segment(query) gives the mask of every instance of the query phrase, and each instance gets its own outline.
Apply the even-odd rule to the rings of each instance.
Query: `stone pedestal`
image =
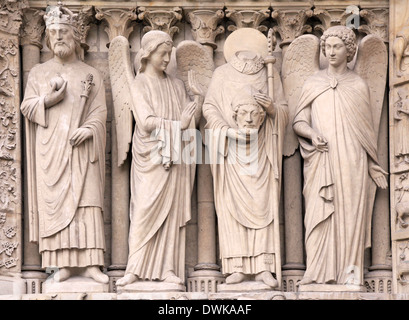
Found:
[[[58,293],[107,293],[109,290],[109,285],[97,282],[92,279],[85,277],[75,276],[61,282],[57,282],[52,278],[46,280],[43,285],[43,294]]]
[[[26,293],[26,282],[18,276],[0,276],[0,295],[17,295]]]
[[[42,288],[43,284],[46,280],[49,275],[44,272],[36,271],[23,271],[22,273],[22,277],[26,282],[26,293],[29,294],[37,294],[42,293]]]
[[[221,284],[217,286],[217,293],[213,294],[209,294],[209,299],[228,299],[243,300],[241,299],[250,300],[284,300],[285,298],[284,294],[280,291],[276,291],[269,286],[259,281],[246,281],[236,284]]]
[[[283,270],[282,279],[282,290],[285,292],[295,292],[298,290],[297,283],[302,280],[303,276],[305,272],[304,270],[297,270],[294,265],[294,268],[292,269],[287,270]],[[288,266],[291,267],[291,265]]]
[[[212,292],[216,292],[218,285],[225,283],[225,279],[222,275],[219,270],[207,270],[203,269],[201,270],[196,270],[189,275],[188,282],[188,292],[202,292],[207,293]]]
[[[246,281],[236,284],[221,284],[217,286],[217,291],[222,293],[223,292],[257,292],[272,291],[273,289],[269,286],[259,281]]]
[[[350,285],[328,284],[308,284],[306,285],[301,285],[298,287],[298,291],[301,292],[366,292],[366,290],[364,286],[360,285]]]
[[[128,293],[142,293],[163,292],[186,292],[186,287],[181,284],[170,283],[158,281],[137,281],[130,284],[123,286],[117,286],[117,294]]]
[[[107,274],[109,277],[109,292],[111,292],[116,293],[117,291],[116,281],[124,276],[125,272],[126,271],[122,270],[118,269],[119,270],[112,270],[107,272]]]
[[[385,265],[384,269],[374,270],[370,268],[370,272],[365,275],[365,285],[367,292],[378,293],[392,293],[392,270],[387,270]]]

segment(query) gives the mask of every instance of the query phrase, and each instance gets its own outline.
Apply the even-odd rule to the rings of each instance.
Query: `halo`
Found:
[[[236,52],[241,51],[250,51],[258,53],[261,57],[265,58],[268,54],[268,42],[267,38],[264,34],[257,30],[253,28],[240,28],[229,35],[226,39],[223,50],[226,61],[229,62],[231,58]]]

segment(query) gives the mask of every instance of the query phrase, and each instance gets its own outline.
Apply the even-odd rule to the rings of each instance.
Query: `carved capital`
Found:
[[[307,19],[313,16],[313,11],[309,9],[293,10],[283,10],[279,9],[272,12],[272,18],[277,22],[277,26],[274,27],[274,31],[278,33],[282,40],[280,47],[290,43],[296,38],[301,35],[307,32],[312,32],[312,27],[306,24]]]
[[[346,8],[335,8],[327,9],[317,8],[315,9],[314,10],[314,16],[318,18],[321,23],[315,26],[314,29],[323,32],[329,28],[333,26],[341,25],[345,25],[348,14],[345,9]]]
[[[267,26],[261,25],[262,22],[269,18],[270,14],[270,10],[268,9],[256,11],[252,10],[231,10],[227,9],[226,12],[226,17],[233,21],[236,24],[228,26],[228,31],[234,31],[240,28],[244,28],[244,27],[257,29],[262,32],[266,32],[268,30]]]
[[[223,10],[212,11],[214,10],[196,10],[188,13],[187,18],[191,24],[192,28],[192,33],[194,40],[204,45],[209,45],[214,49],[218,48],[215,42],[215,38],[220,34],[224,32],[225,30],[223,26],[218,25],[225,15]]]
[[[19,35],[21,26],[23,19],[22,20],[23,13],[23,9],[28,8],[27,0],[15,1],[17,0],[0,0],[0,30],[1,30],[7,33],[15,35]]]
[[[137,19],[136,8],[130,10],[116,9],[109,9],[95,8],[97,13],[95,14],[96,19],[106,21],[107,25],[105,31],[108,35],[110,42],[117,36],[123,36],[128,38],[130,34],[133,30],[131,23]]]
[[[89,46],[86,42],[86,40],[91,24],[95,22],[95,15],[94,8],[91,6],[86,6],[79,8],[81,9],[77,12],[78,14],[78,30],[80,34],[81,38],[81,46],[86,50],[88,50]]]
[[[365,20],[366,24],[361,24],[358,30],[363,32],[367,34],[375,34],[381,37],[385,41],[383,42],[388,42],[388,26],[389,10],[386,8],[381,8],[377,9],[364,9],[360,11],[360,16]]]
[[[23,46],[29,44],[34,45],[41,49],[42,49],[42,42],[41,44],[43,34],[45,29],[44,16],[45,11],[28,8],[23,11],[23,26],[21,32],[21,43]]]
[[[170,10],[148,10],[144,7],[140,7],[139,10],[138,18],[143,21],[146,26],[143,29],[143,33],[153,30],[158,30],[163,31],[169,34],[172,39],[175,33],[179,32],[179,27],[175,26],[182,18],[182,8],[176,7]]]

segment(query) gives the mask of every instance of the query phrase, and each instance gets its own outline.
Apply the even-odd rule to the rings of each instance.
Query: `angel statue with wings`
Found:
[[[282,73],[284,85],[289,102],[292,126],[298,138],[304,163],[305,232],[306,270],[303,278],[297,285],[318,284],[327,284],[350,285],[360,290],[363,283],[364,261],[364,251],[371,245],[371,221],[376,188],[387,188],[387,173],[378,165],[377,146],[379,126],[386,83],[387,59],[388,54],[384,43],[377,35],[369,35],[364,37],[358,48],[354,31],[344,26],[335,26],[326,30],[320,40],[312,35],[305,35],[294,40],[288,49],[283,61]],[[320,71],[319,64],[320,47],[328,63],[328,67]],[[358,52],[353,71],[348,64],[354,59],[357,48]]]
[[[268,38],[258,30],[250,28],[241,28],[229,35],[225,43],[224,52],[227,63],[217,68],[214,72],[203,106],[203,114],[206,120],[206,142],[209,152],[210,163],[213,179],[215,204],[218,220],[220,252],[223,273],[226,277],[226,285],[233,285],[249,281],[253,287],[265,286],[270,289],[280,287],[281,277],[279,222],[278,212],[280,195],[282,150],[284,130],[287,122],[287,106],[284,96],[281,80],[276,69],[272,65],[274,58],[272,54],[272,36]]]
[[[122,165],[132,144],[132,157],[130,181],[131,196],[130,205],[129,254],[124,277],[117,281],[117,286],[124,286],[138,281],[153,280],[163,283],[182,285],[184,281],[185,251],[185,227],[191,216],[191,198],[195,172],[195,161],[183,156],[182,150],[190,149],[185,134],[190,128],[194,133],[201,115],[202,89],[198,79],[204,79],[207,71],[193,73],[194,67],[190,67],[191,59],[196,59],[195,53],[199,54],[203,53],[201,45],[193,41],[181,43],[176,51],[176,58],[171,52],[175,52],[172,39],[167,33],[157,30],[146,32],[141,41],[141,47],[135,58],[136,77],[130,62],[129,41],[120,35],[112,40],[109,53],[110,76],[112,85],[118,149],[118,165]],[[166,72],[168,66],[176,61],[178,65],[173,69],[179,71],[180,80],[173,74]],[[200,61],[209,61],[213,57],[205,56]],[[200,62],[196,62],[196,66],[200,67]]]

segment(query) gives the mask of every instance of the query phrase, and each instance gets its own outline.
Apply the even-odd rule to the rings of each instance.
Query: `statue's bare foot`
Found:
[[[237,272],[232,274],[226,278],[226,284],[235,284],[243,282],[246,278],[246,276],[242,273]]]
[[[66,280],[71,276],[71,272],[69,268],[61,268],[55,273],[54,277],[54,281],[59,282],[65,281]]]
[[[109,281],[109,277],[101,271],[99,267],[97,266],[91,266],[86,268],[83,274],[85,277],[89,277],[100,283],[102,283],[107,284]]]
[[[278,282],[274,277],[271,272],[267,271],[264,271],[259,273],[255,276],[255,280],[264,282],[265,284],[273,288],[278,287]]]
[[[165,278],[164,281],[165,282],[179,284],[183,284],[183,281],[178,277],[174,274],[171,274]]]
[[[138,280],[138,277],[130,272],[123,277],[121,279],[117,280],[116,285],[119,286],[124,286],[132,283]]]
[[[304,277],[303,279],[298,282],[297,282],[296,286],[311,284],[313,281],[312,279]]]

